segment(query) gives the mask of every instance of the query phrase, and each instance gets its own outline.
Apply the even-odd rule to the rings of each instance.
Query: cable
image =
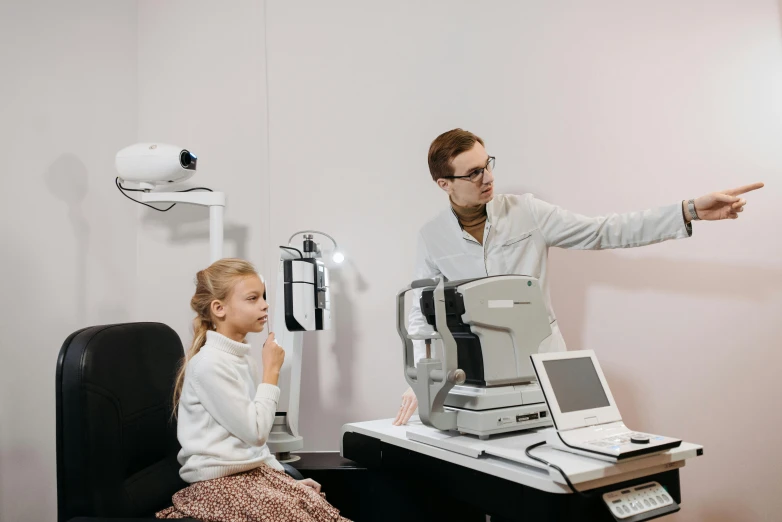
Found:
[[[591,498],[592,496],[577,490],[563,470],[558,466],[547,461],[539,457],[533,456],[530,452],[531,450],[546,444],[546,441],[542,441],[529,446],[525,450],[526,457],[542,463],[549,467],[556,469],[565,480],[572,492],[586,498]]]
[[[301,259],[304,259],[304,257],[301,251],[295,247],[283,246],[278,247],[282,249],[290,250],[294,251],[298,253]]]
[[[142,189],[132,189],[126,188],[121,185],[119,181],[119,177],[115,177],[115,183],[117,187],[123,195],[132,201],[137,203],[148,207],[154,210],[161,212],[167,212],[177,204],[175,203],[171,204],[170,206],[164,209],[158,208],[146,203],[137,200],[127,195],[126,192],[146,192]],[[210,192],[214,192],[212,190],[206,187],[196,187],[188,189],[175,192],[191,192],[197,190],[201,190]]]
[[[181,193],[190,192],[198,190],[213,192],[213,190],[206,187],[195,187],[188,189],[184,190],[176,191]]]
[[[320,231],[314,230],[302,230],[297,232],[296,232],[289,237],[289,246],[292,240],[292,239],[298,235],[307,233],[318,234],[322,236],[326,237],[332,241],[333,245],[333,250],[336,251],[338,250],[338,246],[336,240],[330,235]]]
[[[128,192],[145,192],[145,190],[143,189],[131,189],[120,185],[121,190]],[[117,176],[116,180],[118,183],[119,178]]]
[[[176,205],[176,203],[172,204],[168,207],[164,209],[160,209],[155,207],[151,205],[137,200],[127,195],[125,191],[142,192],[144,191],[140,189],[126,189],[122,187],[119,181],[118,176],[115,180],[115,184],[122,194],[129,199],[137,203],[148,207],[154,210],[161,212],[167,212]]]

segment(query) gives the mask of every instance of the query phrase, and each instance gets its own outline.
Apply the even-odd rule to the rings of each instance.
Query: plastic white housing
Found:
[[[184,181],[192,176],[195,172],[197,158],[187,150],[173,145],[154,143],[139,143],[127,147],[119,151],[116,155],[115,165],[120,178],[124,181],[136,182],[148,187],[157,185],[180,182]],[[183,165],[183,154],[185,156]]]

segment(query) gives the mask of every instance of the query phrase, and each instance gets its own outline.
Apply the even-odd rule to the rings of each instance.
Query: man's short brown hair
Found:
[[[457,156],[471,149],[477,142],[484,146],[483,140],[475,134],[460,128],[456,128],[442,134],[435,139],[430,146],[428,157],[429,169],[434,182],[442,178],[454,175],[454,170],[451,164],[451,160]]]

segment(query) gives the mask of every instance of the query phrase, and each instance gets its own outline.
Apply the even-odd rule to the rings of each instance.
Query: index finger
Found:
[[[404,415],[401,422],[402,425],[406,425],[414,413],[417,408],[415,407],[418,405],[414,405],[411,400],[411,402],[407,407],[404,412]]]
[[[736,195],[742,194],[759,189],[764,187],[764,183],[759,182],[724,191],[725,194],[731,195],[735,196]]]
[[[404,412],[405,406],[404,408],[404,404],[398,411],[397,415],[392,424],[396,426],[401,424],[400,423],[401,418],[402,419]]]

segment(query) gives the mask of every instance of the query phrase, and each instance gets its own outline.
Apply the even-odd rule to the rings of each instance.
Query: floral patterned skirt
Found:
[[[158,519],[196,518],[205,522],[342,522],[351,522],[347,519],[340,516],[339,511],[327,502],[324,494],[319,494],[313,489],[300,483],[282,471],[264,465],[246,472],[210,480],[194,483],[174,494],[172,498],[173,506],[155,514]]]

